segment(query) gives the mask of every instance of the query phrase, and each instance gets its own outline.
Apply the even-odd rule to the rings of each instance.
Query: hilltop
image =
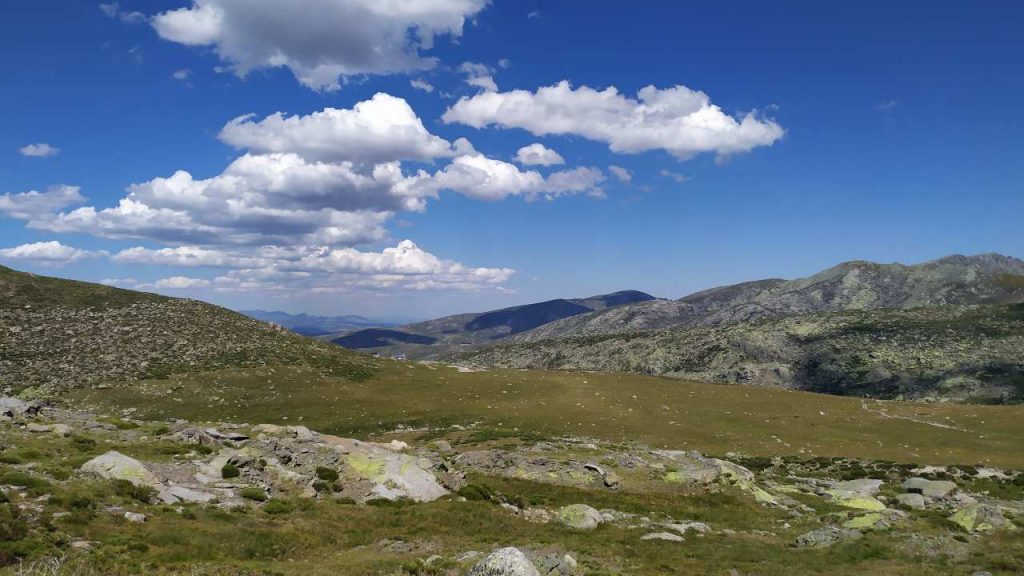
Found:
[[[375,361],[334,346],[305,338],[277,327],[210,304],[99,285],[30,274],[2,268],[0,276],[0,388],[16,392],[32,387],[50,394],[71,388],[114,380],[135,380],[236,367],[273,366],[307,366],[333,374],[363,377],[372,370]]]

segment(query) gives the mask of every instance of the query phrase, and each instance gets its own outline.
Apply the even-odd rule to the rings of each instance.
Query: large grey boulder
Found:
[[[926,505],[926,502],[923,495],[915,493],[898,494],[896,497],[897,502],[910,508],[915,509],[924,509]]]
[[[512,547],[507,547],[494,551],[477,564],[468,572],[468,576],[540,576],[538,571],[526,556],[519,549]]]
[[[902,487],[906,492],[920,494],[926,498],[937,499],[944,499],[951,495],[957,488],[956,482],[948,481],[938,481],[928,480],[924,478],[915,477],[907,479],[903,482]]]
[[[8,418],[14,418],[22,416],[31,416],[37,413],[40,406],[36,403],[30,403],[14,397],[2,397],[0,400],[0,416]]]
[[[846,492],[850,492],[865,496],[873,496],[878,493],[883,481],[877,479],[864,478],[833,483],[832,489]]]
[[[81,466],[82,472],[95,474],[105,479],[113,479],[126,480],[136,485],[153,486],[158,481],[155,475],[151,472],[139,461],[115,451],[111,451],[92,459]]]
[[[599,511],[585,504],[574,504],[563,507],[557,511],[555,518],[557,522],[575,530],[594,530],[602,521],[602,517]]]

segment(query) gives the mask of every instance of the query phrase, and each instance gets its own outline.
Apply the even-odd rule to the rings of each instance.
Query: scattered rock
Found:
[[[683,542],[684,538],[677,534],[666,532],[659,532],[655,533],[649,533],[641,536],[641,540],[659,540],[675,542]]]
[[[539,572],[524,554],[515,547],[507,547],[494,551],[477,564],[468,572],[468,576],[540,576]]]
[[[537,560],[535,564],[541,576],[575,576],[579,574],[577,561],[569,554],[551,553]]]

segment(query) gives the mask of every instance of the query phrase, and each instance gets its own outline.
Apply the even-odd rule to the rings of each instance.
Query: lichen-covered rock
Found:
[[[468,572],[468,576],[540,576],[538,571],[526,556],[519,549],[512,547],[506,547],[493,552],[478,563]]]
[[[999,508],[985,504],[973,504],[956,512],[947,519],[969,532],[985,532],[1003,528],[1013,529],[1015,527],[1003,514]]]
[[[346,453],[341,460],[349,474],[372,483],[371,491],[375,497],[392,500],[404,498],[422,502],[432,501],[448,494],[447,490],[439,483],[437,477],[419,464],[419,459],[413,456],[396,452],[369,443],[350,441],[347,445],[338,444]]]
[[[110,451],[89,461],[82,465],[81,471],[94,474],[106,479],[115,479],[126,480],[137,485],[152,486],[158,482],[156,476],[151,472],[139,461],[115,451]]]
[[[593,530],[601,523],[602,519],[600,512],[590,506],[583,504],[574,504],[563,507],[557,511],[555,518],[557,522],[575,530]]]
[[[853,492],[838,490],[829,490],[825,492],[832,498],[832,501],[839,505],[850,508],[873,511],[878,511],[885,510],[886,506],[882,502],[871,496],[866,496]]]
[[[838,543],[858,540],[864,536],[859,530],[846,528],[841,528],[834,526],[826,526],[801,535],[797,538],[796,543],[798,547],[821,548],[828,547]]]

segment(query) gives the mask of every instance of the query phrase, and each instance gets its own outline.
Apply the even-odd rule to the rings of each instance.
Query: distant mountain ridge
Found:
[[[805,278],[792,280],[768,279],[709,289],[672,301],[663,300],[630,304],[557,321],[512,337],[516,341],[536,341],[556,338],[700,326],[717,326],[765,318],[778,318],[804,314],[885,308],[904,309],[925,306],[1011,303],[1024,301],[1024,260],[992,253],[974,256],[955,255],[915,265],[881,264],[863,261],[846,262]]]
[[[240,313],[255,319],[276,324],[299,334],[310,336],[316,336],[363,328],[382,328],[394,326],[396,324],[371,319],[356,315],[330,316],[319,316],[302,313],[298,314],[292,314],[279,311],[251,310],[239,310]]]
[[[844,263],[803,279],[790,280],[770,279],[710,289],[673,301],[640,302],[560,320],[454,356],[457,361],[475,366],[631,372],[727,383],[788,387],[819,392],[887,398],[935,399],[986,402],[1024,402],[1024,260],[993,254],[975,256],[951,256],[916,265],[881,264],[859,261]]]
[[[480,313],[459,314],[386,330],[366,329],[320,337],[341,346],[419,359],[435,357],[468,346],[474,346],[503,339],[558,320],[627,304],[656,300],[650,295],[636,290],[627,290],[613,293],[574,299],[559,299],[517,306]]]

